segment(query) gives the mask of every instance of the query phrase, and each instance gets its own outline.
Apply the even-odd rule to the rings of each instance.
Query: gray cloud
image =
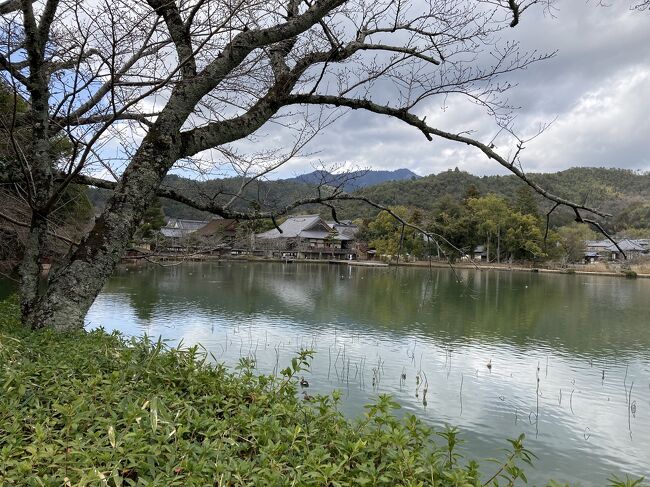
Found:
[[[534,133],[540,125],[555,120],[554,124],[528,145],[522,156],[523,167],[529,171],[555,171],[574,166],[607,166],[650,170],[650,118],[647,114],[650,104],[650,13],[630,11],[627,4],[602,8],[591,2],[574,2],[564,1],[552,17],[539,11],[528,11],[520,26],[503,34],[519,39],[523,50],[543,52],[558,51],[554,58],[534,65],[509,77],[518,84],[508,94],[509,101],[519,108],[515,128],[523,135]],[[421,174],[433,173],[456,167],[478,174],[505,173],[503,169],[487,160],[476,150],[444,141],[427,142],[419,132],[396,121],[360,112],[350,112],[313,141],[310,147],[318,155],[293,161],[277,173],[279,177],[306,171],[309,162],[317,158],[326,162],[385,169],[407,167]],[[472,130],[472,135],[482,140],[491,140],[497,132],[494,122],[479,107],[458,99],[448,99],[444,111],[439,100],[419,109],[431,124],[450,131]],[[497,140],[497,145],[506,155],[512,142],[502,135]]]

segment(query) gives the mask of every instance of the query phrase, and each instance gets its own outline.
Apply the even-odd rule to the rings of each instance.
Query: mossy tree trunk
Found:
[[[33,328],[48,326],[62,331],[82,327],[86,313],[123,256],[132,237],[141,221],[142,216],[169,168],[175,160],[171,139],[155,131],[148,134],[106,206],[91,231],[69,257],[69,263],[56,271],[50,278],[48,287],[28,316],[24,317],[26,323]]]

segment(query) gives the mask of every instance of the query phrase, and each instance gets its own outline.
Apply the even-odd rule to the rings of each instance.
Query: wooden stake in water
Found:
[[[459,393],[460,405],[460,414],[462,417],[463,409],[463,403],[462,396],[464,379],[464,375],[461,372],[461,380]]]
[[[331,346],[329,346],[328,349],[328,377],[327,375],[328,380],[330,379],[331,363]]]
[[[632,381],[630,388],[628,397],[626,398],[628,406],[628,428],[630,436],[632,439],[631,424],[632,402],[631,399],[632,390],[634,383],[634,381]],[[634,406],[634,414],[636,411],[636,403]]]

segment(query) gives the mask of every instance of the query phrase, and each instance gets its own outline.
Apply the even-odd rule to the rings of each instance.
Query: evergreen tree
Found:
[[[136,241],[150,241],[155,235],[165,224],[165,216],[162,209],[159,198],[155,198],[144,213],[142,221],[134,239]]]
[[[524,215],[532,215],[539,218],[539,210],[536,198],[531,188],[527,186],[522,186],[517,190],[515,198],[514,209]]]

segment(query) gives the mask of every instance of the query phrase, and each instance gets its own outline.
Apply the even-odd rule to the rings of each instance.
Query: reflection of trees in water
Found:
[[[160,297],[161,287],[167,279],[167,276],[162,275],[156,267],[128,266],[120,269],[115,277],[105,286],[104,291],[113,293],[126,294],[128,298],[129,303],[138,319],[148,323],[161,303]]]
[[[138,317],[144,320],[150,319],[157,306],[176,307],[203,312],[218,310],[236,317],[244,314],[267,313],[318,326],[335,322],[372,332],[414,333],[454,342],[470,339],[514,343],[521,347],[536,342],[581,353],[613,355],[612,345],[623,350],[634,350],[650,344],[650,331],[642,324],[650,308],[643,294],[649,283],[593,276],[573,276],[501,272],[479,272],[459,268],[456,275],[446,269],[389,268],[350,268],[344,265],[248,263],[228,263],[222,262],[185,265],[166,268],[147,267],[119,274],[107,287],[108,292],[127,292]]]

